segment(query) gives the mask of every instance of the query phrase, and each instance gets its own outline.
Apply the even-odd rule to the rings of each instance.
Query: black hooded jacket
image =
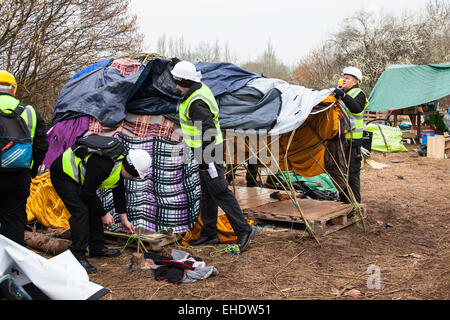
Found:
[[[366,103],[366,97],[363,91],[362,91],[354,98],[347,94],[349,91],[355,88],[359,88],[357,84],[350,89],[346,92],[345,96],[342,99],[346,106],[352,113],[356,114],[362,112]]]

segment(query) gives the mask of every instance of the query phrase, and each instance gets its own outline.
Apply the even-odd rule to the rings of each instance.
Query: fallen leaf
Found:
[[[361,292],[359,290],[353,289],[344,293],[344,296],[350,296],[354,298],[358,298],[357,297],[361,296]]]
[[[337,296],[338,298],[341,294],[341,291],[339,289],[335,288],[333,288],[330,293],[333,295]]]

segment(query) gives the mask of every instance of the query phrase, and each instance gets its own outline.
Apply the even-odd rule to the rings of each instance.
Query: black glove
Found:
[[[343,98],[345,96],[345,92],[341,89],[340,88],[336,88],[333,92],[334,93],[336,98]]]

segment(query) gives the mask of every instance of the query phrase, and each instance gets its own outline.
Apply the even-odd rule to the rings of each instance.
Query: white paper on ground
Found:
[[[32,283],[52,300],[85,300],[104,289],[103,287],[90,281],[87,273],[69,250],[66,251],[50,259],[46,259],[32,251],[25,248],[1,235],[0,236],[0,276],[10,273],[21,286]]]

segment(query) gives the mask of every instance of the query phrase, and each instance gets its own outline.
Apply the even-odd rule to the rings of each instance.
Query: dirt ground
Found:
[[[172,284],[155,280],[152,273],[125,272],[125,266],[135,249],[127,248],[121,256],[111,259],[89,259],[100,271],[90,276],[90,280],[112,290],[102,300],[248,300],[353,299],[366,300],[381,299],[386,300],[411,299],[430,300],[449,299],[450,285],[449,215],[450,211],[450,159],[439,160],[416,156],[417,145],[407,145],[408,152],[392,154],[372,153],[371,159],[389,165],[386,169],[373,169],[366,163],[361,174],[361,184],[363,202],[367,207],[366,232],[361,226],[353,225],[322,238],[319,245],[311,238],[300,237],[298,233],[289,230],[285,232],[261,231],[257,232],[247,251],[241,256],[218,252],[225,247],[221,245],[199,248],[180,248],[202,258],[209,265],[215,266],[219,271],[219,275],[189,284]],[[179,247],[171,244],[160,254],[169,255],[170,249]]]

